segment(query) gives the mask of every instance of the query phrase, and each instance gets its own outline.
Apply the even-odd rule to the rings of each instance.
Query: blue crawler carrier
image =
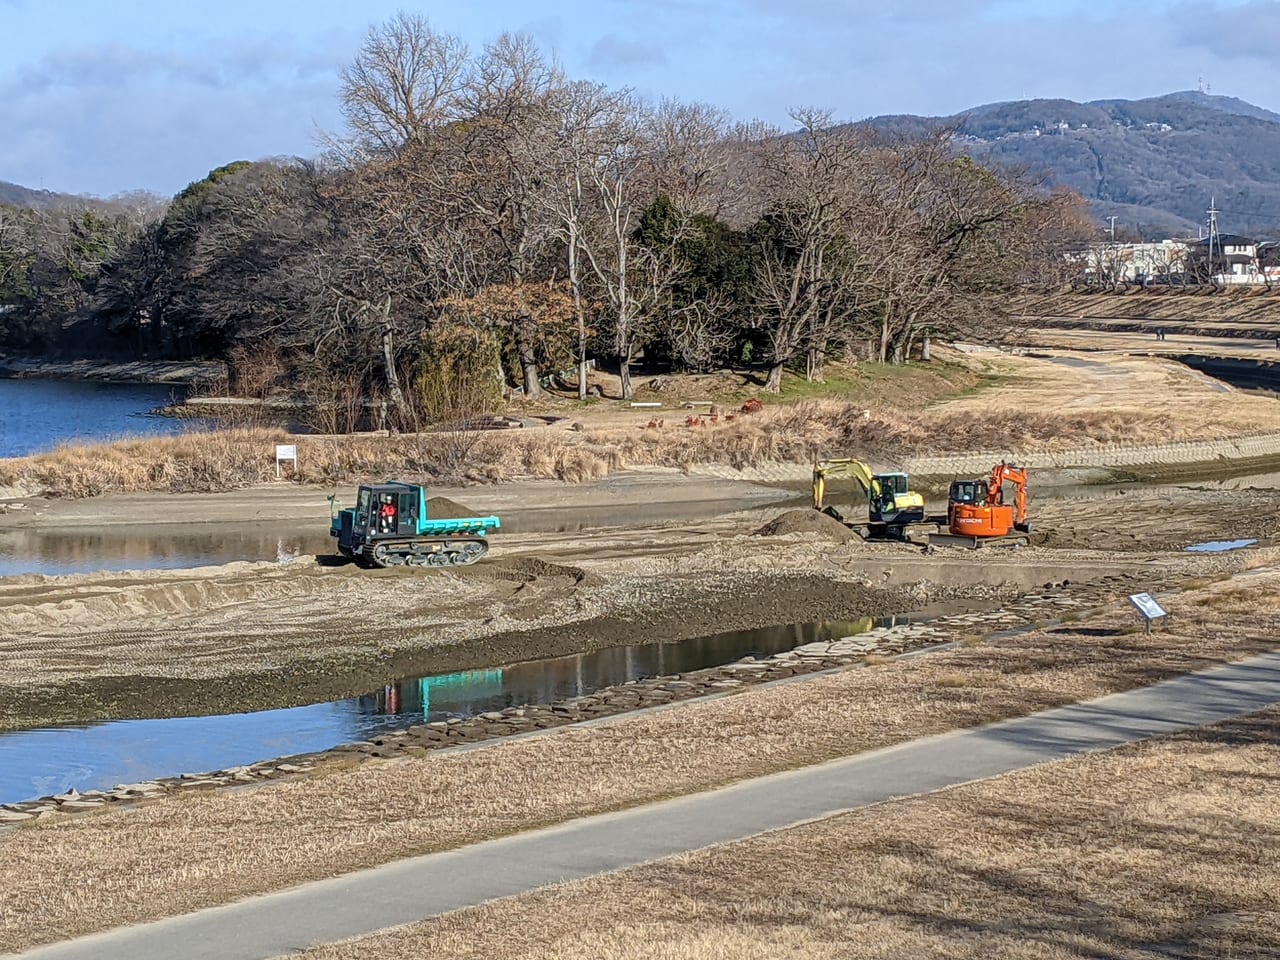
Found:
[[[488,551],[487,533],[502,526],[498,516],[434,519],[429,516],[426,492],[420,485],[398,482],[389,483],[359,486],[356,507],[339,510],[331,519],[330,535],[337,538],[339,551],[362,565],[376,567],[408,565],[439,566],[472,564]]]

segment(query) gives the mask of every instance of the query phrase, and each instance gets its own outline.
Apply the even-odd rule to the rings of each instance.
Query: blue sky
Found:
[[[355,54],[369,26],[404,8],[478,48],[502,30],[527,32],[575,76],[721,106],[738,118],[785,123],[788,106],[818,105],[849,121],[883,113],[950,114],[981,103],[1026,97],[1133,98],[1196,87],[1201,78],[1218,94],[1233,95],[1280,112],[1280,3],[1275,0],[1142,0],[1135,2],[1056,0],[634,0],[511,0],[432,2],[365,0],[232,0],[186,5],[161,0],[0,0],[0,178],[29,186],[105,196],[135,188],[170,194],[229,160],[316,153],[318,129],[338,130],[337,73]]]

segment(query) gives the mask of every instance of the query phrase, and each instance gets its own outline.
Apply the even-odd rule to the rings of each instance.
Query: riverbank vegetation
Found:
[[[126,492],[218,492],[275,480],[274,445],[288,442],[298,447],[298,464],[285,470],[288,479],[314,484],[338,484],[390,477],[452,483],[494,483],[520,479],[554,479],[573,483],[596,479],[627,467],[656,466],[683,469],[714,463],[741,469],[777,464],[803,464],[847,450],[892,463],[921,449],[939,453],[972,451],[974,415],[970,411],[908,410],[827,398],[769,406],[756,413],[694,414],[627,426],[607,423],[575,429],[567,421],[546,428],[507,430],[462,429],[402,434],[290,435],[276,428],[241,428],[93,444],[66,444],[49,453],[0,461],[0,486],[56,497],[84,497]],[[1138,431],[1153,441],[1186,439],[1180,427],[1170,420],[1121,412],[1094,411],[1029,413],[992,407],[983,417],[983,445],[1008,450],[1061,449],[1071,445],[1125,442]]]
[[[328,138],[322,158],[228,163],[162,206],[51,211],[0,208],[0,350],[29,354],[228,359],[231,394],[304,398],[339,430],[369,426],[368,410],[386,410],[401,429],[492,409],[510,397],[535,398],[552,382],[587,391],[586,366],[592,362],[617,376],[619,397],[633,397],[632,367],[655,373],[751,365],[774,393],[788,369],[819,382],[828,359],[907,360],[933,336],[980,336],[1002,328],[1010,293],[1029,278],[1049,279],[1062,246],[1092,231],[1078,197],[1047,193],[1026,175],[984,168],[953,150],[949,129],[894,136],[839,123],[822,110],[796,110],[789,131],[738,123],[706,104],[642,100],[632,92],[571,79],[525,37],[504,34],[476,53],[412,14],[375,26],[340,81],[345,130]]]

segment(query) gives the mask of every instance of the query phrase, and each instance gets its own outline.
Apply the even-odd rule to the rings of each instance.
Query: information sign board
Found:
[[[277,444],[275,448],[276,452],[276,466],[277,478],[281,477],[281,461],[292,461],[295,471],[297,466],[297,448],[295,444],[283,445],[285,444]]]
[[[1128,596],[1128,599],[1144,618],[1147,631],[1149,634],[1151,621],[1167,616],[1167,612],[1160,605],[1148,592]]]

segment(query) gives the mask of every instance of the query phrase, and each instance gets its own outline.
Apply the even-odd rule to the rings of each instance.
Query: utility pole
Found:
[[[1118,253],[1115,238],[1115,224],[1118,217],[1109,215],[1109,231],[1110,239],[1107,254],[1107,273],[1110,281],[1114,288],[1118,289],[1120,284],[1120,269]]]
[[[1216,198],[1211,196],[1211,204],[1207,212],[1208,216],[1208,227],[1209,231],[1208,254],[1209,278],[1211,282],[1216,273],[1216,267],[1215,246],[1218,255],[1221,256],[1222,246],[1218,227],[1217,216],[1220,211],[1216,207]]]

